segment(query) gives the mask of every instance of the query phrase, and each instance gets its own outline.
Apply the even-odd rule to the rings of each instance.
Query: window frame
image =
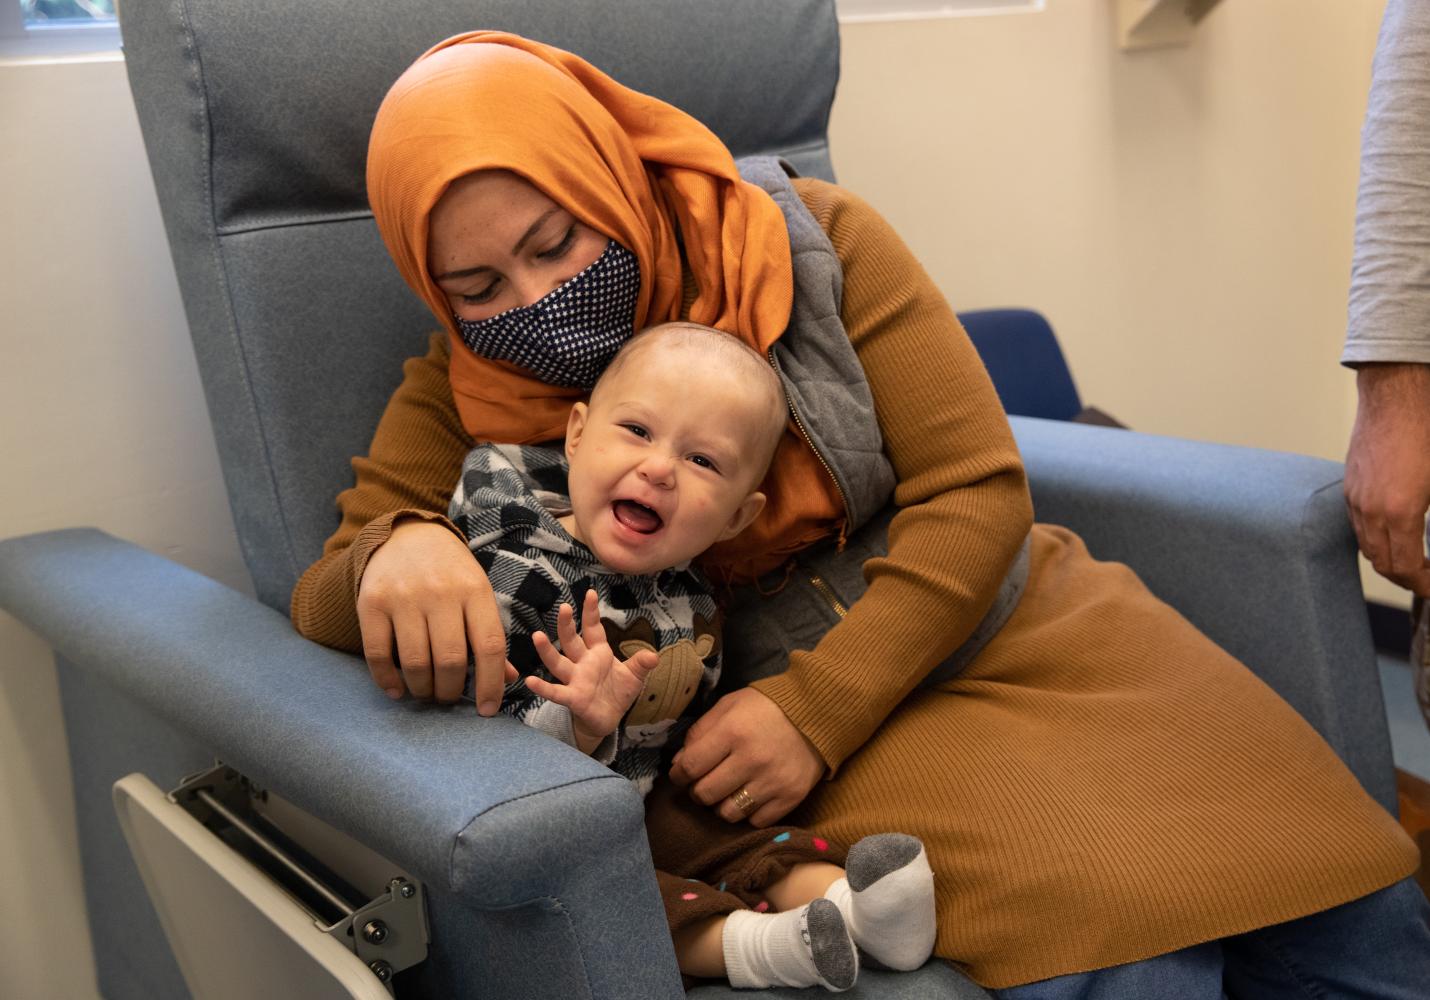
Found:
[[[117,20],[99,23],[91,23],[79,20],[30,25],[26,25],[19,0],[0,0],[0,58],[32,57],[37,58],[66,55],[118,52],[122,46]]]
[[[837,18],[842,23],[914,20],[971,16],[1036,13],[1045,10],[1046,0],[836,0]]]

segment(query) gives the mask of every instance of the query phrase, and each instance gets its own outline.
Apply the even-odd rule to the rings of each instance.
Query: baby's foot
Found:
[[[730,913],[724,926],[722,940],[728,980],[736,988],[764,988],[772,986],[807,987],[817,985],[834,992],[842,992],[853,985],[858,973],[857,952],[839,908],[830,899],[820,898],[796,910],[773,914],[743,910]]]
[[[936,929],[933,877],[923,845],[917,838],[902,833],[886,833],[863,838],[850,849],[846,863],[846,877],[835,882],[824,894],[838,905],[856,945],[881,966],[904,972],[920,967],[932,953]]]

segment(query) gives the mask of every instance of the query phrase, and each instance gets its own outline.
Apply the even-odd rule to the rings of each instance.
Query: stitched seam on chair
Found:
[[[1303,503],[1297,533],[1303,538],[1298,568],[1309,596],[1315,621],[1322,622],[1323,607],[1316,589],[1312,586],[1313,574],[1309,561],[1310,555],[1308,543],[1311,537],[1308,527],[1309,515],[1317,499],[1326,491],[1332,489],[1341,489],[1340,480],[1313,490]],[[1321,721],[1334,731],[1321,734],[1332,745],[1340,745],[1343,734],[1339,718],[1326,717]],[[1320,693],[1327,702],[1333,702],[1327,672],[1323,670],[1318,672],[1322,679]],[[1323,647],[1318,642],[1318,650],[1324,667],[1329,670],[1331,665]]]
[[[496,802],[472,816],[462,826],[457,836],[453,840],[449,853],[448,872],[448,888],[455,891],[455,880],[453,876],[455,857],[460,841],[461,834],[466,832],[478,819],[497,808],[529,798],[545,794],[556,790],[595,781],[617,780],[622,781],[628,780],[612,772],[608,775],[601,775],[578,779],[557,785],[550,786]]]
[[[273,230],[279,230],[329,224],[368,220],[374,218],[370,210],[317,217],[297,218],[286,221],[227,226],[216,230],[220,237],[226,237]]]
[[[576,949],[578,961],[586,988],[586,994],[588,998],[593,998],[595,992],[589,976],[589,968],[586,954],[581,946],[580,936],[576,933],[569,909],[558,897],[548,897],[553,899],[560,908],[561,915],[566,923],[572,940]]]
[[[832,49],[833,73],[823,97],[822,104],[824,111],[820,125],[820,135],[827,146],[829,124],[832,114],[832,108],[842,72],[842,39],[838,24],[837,3],[831,0],[822,5],[829,11],[826,20],[826,32]]]
[[[263,474],[286,547],[290,574],[296,579],[298,569],[294,556],[291,530],[279,499],[270,446],[253,392],[250,367],[239,336],[227,269],[216,216],[212,122],[201,56],[191,24],[187,0],[179,0],[178,9],[186,44],[194,69],[202,112],[204,169],[203,174],[204,196],[214,237],[212,241],[215,264],[220,276],[220,288],[225,306],[229,337],[240,366],[245,399],[257,432],[258,442],[266,462]]]
[[[454,877],[455,855],[461,840],[461,833],[465,833],[477,819],[498,808],[524,799],[549,793],[561,789],[595,781],[626,780],[613,772],[608,775],[593,776],[547,787],[497,802],[475,814],[463,825],[457,837],[453,838],[449,859],[447,880],[449,890],[455,892],[456,883]],[[586,957],[580,946],[580,940],[571,921],[569,909],[559,896],[548,896],[541,897],[555,902],[567,924],[578,951],[578,957],[588,997],[595,997],[594,989],[590,979]]]
[[[761,157],[786,158],[791,155],[796,155],[828,149],[827,140],[822,137],[796,146],[781,146],[758,150],[739,153],[735,158],[742,159]]]
[[[595,990],[590,980],[585,952],[581,947],[579,935],[575,931],[571,916],[570,908],[561,897],[548,895],[530,897],[506,906],[482,908],[487,912],[499,912],[518,909],[543,900],[552,904],[568,927],[569,935],[576,949],[577,957],[585,983],[587,1000],[594,1000]]]

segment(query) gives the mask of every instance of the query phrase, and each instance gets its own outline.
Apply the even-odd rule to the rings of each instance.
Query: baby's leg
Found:
[[[765,888],[764,895],[773,910],[783,911],[792,909],[826,895],[832,885],[846,876],[845,869],[837,865],[822,861],[810,861],[794,864],[781,876]]]
[[[857,974],[857,957],[842,913],[834,906],[809,906],[842,871],[833,863],[843,859],[842,848],[790,826],[757,830],[745,824],[730,824],[661,778],[647,799],[646,828],[682,970],[686,975],[727,977],[735,985],[754,985],[772,975],[767,966],[776,954],[806,955],[818,976],[803,983],[841,990]],[[768,888],[797,869],[802,898],[789,906],[777,906],[767,895]],[[817,886],[806,886],[810,871],[824,871]]]
[[[902,834],[882,834],[865,838],[848,851],[847,870],[822,862],[797,863],[765,889],[765,895],[774,910],[790,910],[823,895],[838,905],[856,945],[878,964],[902,972],[920,967],[931,955],[936,929],[932,873],[923,846],[916,838]]]
[[[864,837],[850,849],[846,862],[847,877],[834,881],[823,893],[840,907],[856,944],[874,961],[892,970],[907,971],[920,967],[931,955],[937,931],[933,876],[923,845],[917,838],[896,832]]]
[[[820,898],[780,914],[745,909],[738,898],[695,881],[657,872],[680,969],[685,976],[727,979],[736,988],[763,988],[773,986],[806,987],[818,985],[835,992],[850,988],[858,974],[857,952],[838,907],[830,900]]]
[[[823,861],[807,861],[794,864],[763,889],[763,895],[774,911],[792,910],[822,896],[836,902],[855,942],[877,964],[903,972],[920,967],[932,953],[936,929],[933,876],[921,841],[905,834],[891,833],[866,837],[849,850],[845,869]],[[792,843],[810,836],[795,830],[788,835]]]
[[[826,886],[843,874],[838,866],[845,860],[842,846],[798,828],[785,826],[756,829],[745,823],[729,824],[708,808],[695,802],[661,777],[646,800],[646,828],[655,868],[686,878],[697,879],[738,897],[744,906],[758,910],[788,909],[819,897]],[[803,893],[788,906],[767,896],[767,890],[794,871],[801,873],[795,880]],[[808,873],[824,871],[824,875],[811,879]]]

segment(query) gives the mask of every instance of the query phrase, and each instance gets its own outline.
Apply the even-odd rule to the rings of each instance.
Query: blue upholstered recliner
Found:
[[[510,719],[478,720],[467,710],[388,702],[357,659],[301,640],[285,617],[290,588],[336,524],[332,497],[350,481],[349,457],[363,452],[405,357],[421,353],[432,320],[390,266],[365,203],[363,164],[368,127],[387,85],[434,40],[478,26],[515,30],[577,51],[631,86],[658,94],[701,117],[738,153],[782,153],[806,173],[832,177],[825,127],[838,71],[838,37],[832,0],[438,0],[418,5],[322,0],[125,0],[122,26],[129,73],[187,311],[242,549],[259,597],[257,602],[120,540],[83,528],[0,542],[0,603],[55,647],[73,764],[88,903],[102,991],[112,999],[183,996],[184,984],[116,826],[109,789],[118,777],[141,770],[165,788],[218,758],[399,864],[425,883],[433,940],[428,961],[398,977],[399,994],[438,997],[665,997],[681,992],[633,790],[614,773]],[[1391,762],[1374,658],[1335,463],[1043,420],[1014,418],[1040,519],[1073,526],[1100,557],[1129,562],[1157,592],[1273,685],[1328,738],[1381,803],[1393,804]],[[934,961],[915,974],[867,974],[851,997],[984,997],[945,963]],[[724,986],[702,986],[697,997],[729,996]]]

